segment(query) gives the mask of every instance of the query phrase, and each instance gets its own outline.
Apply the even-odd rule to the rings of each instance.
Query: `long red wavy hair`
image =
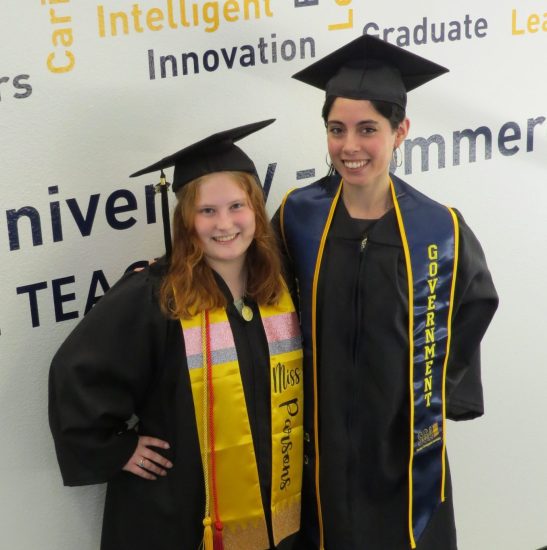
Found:
[[[201,183],[206,179],[207,175],[192,181],[181,188],[177,193],[177,202],[173,219],[173,248],[169,269],[160,289],[160,304],[163,311],[171,318],[189,318],[197,312],[212,308],[225,307],[227,303],[225,296],[218,287],[211,269],[205,260],[203,252],[194,227],[195,208]],[[269,305],[276,303],[282,290],[281,265],[276,240],[270,225],[265,207],[263,192],[252,175],[244,172],[224,172],[245,191],[255,216],[255,234],[246,256],[247,283],[246,295],[260,304]]]

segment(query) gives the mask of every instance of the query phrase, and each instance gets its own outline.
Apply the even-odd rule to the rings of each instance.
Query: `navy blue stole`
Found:
[[[455,287],[459,232],[457,218],[452,210],[432,200],[393,175],[390,186],[407,268],[409,311],[409,370],[410,417],[409,498],[408,524],[411,547],[414,548],[435,509],[444,499],[445,475],[445,390],[446,368],[450,346],[452,307]],[[314,435],[316,459],[315,478],[320,534],[320,549],[323,545],[319,481],[316,314],[317,288],[324,246],[343,184],[337,175],[289,193],[284,199],[281,210],[281,225],[284,241],[295,267],[300,302],[305,364],[313,366],[314,384]]]

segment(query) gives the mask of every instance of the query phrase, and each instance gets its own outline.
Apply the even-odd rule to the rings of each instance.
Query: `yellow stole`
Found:
[[[219,518],[212,517],[213,522],[221,518],[223,543],[226,550],[257,550],[269,548],[269,544],[253,442],[234,340],[225,309],[219,308],[208,312],[214,400],[213,414],[214,438],[214,449],[208,449],[209,456],[204,457],[204,431],[208,428],[203,424],[204,390],[202,319],[204,312],[189,319],[181,319],[184,337],[199,438],[206,480],[211,477],[211,453],[215,452],[216,478],[216,496]],[[303,379],[301,339],[297,316],[289,293],[285,291],[276,306],[258,306],[269,346],[270,362],[272,449],[271,512],[274,545],[299,529],[303,456]],[[213,499],[211,483],[207,483],[210,501]]]

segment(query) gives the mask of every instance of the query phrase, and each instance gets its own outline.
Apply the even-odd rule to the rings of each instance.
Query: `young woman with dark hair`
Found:
[[[411,125],[405,113],[407,92],[444,73],[447,69],[377,38],[362,36],[296,74],[295,78],[326,91],[323,115],[327,132],[327,145],[332,165],[329,174],[315,183],[287,194],[274,220],[286,257],[287,271],[295,278],[304,343],[305,391],[303,509],[300,549],[355,550],[455,550],[457,546],[445,436],[447,419],[466,420],[483,414],[479,345],[499,302],[480,244],[459,213],[432,200],[390,172],[390,166]]]

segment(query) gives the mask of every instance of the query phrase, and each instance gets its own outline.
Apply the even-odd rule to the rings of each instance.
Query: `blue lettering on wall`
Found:
[[[11,78],[7,76],[0,77],[0,103],[7,94],[6,91],[11,87],[12,97],[16,99],[27,99],[32,93],[32,86],[24,81],[28,80],[31,77],[27,74],[20,74],[13,77],[11,86],[9,83]],[[18,91],[13,94],[13,89]]]
[[[19,227],[18,223],[21,218],[25,217],[29,219],[33,246],[37,246],[43,244],[40,216],[37,210],[30,206],[26,206],[17,210],[13,209],[6,211],[7,225],[10,249],[11,250],[17,250],[20,248],[19,231]]]
[[[52,282],[52,290],[56,323],[59,322],[76,318],[78,317],[78,311],[65,311],[63,305],[66,302],[75,300],[76,296],[74,292],[63,294],[62,291],[62,287],[69,284],[74,284],[75,280],[75,276],[63,277],[65,278],[55,279]]]
[[[29,301],[29,305],[31,316],[32,327],[36,327],[40,326],[40,321],[38,308],[37,293],[39,290],[43,290],[47,288],[47,282],[43,281],[32,284],[21,286],[16,289],[17,295],[28,293]]]
[[[70,198],[63,200],[54,200],[49,203],[49,215],[51,227],[52,242],[62,242],[64,237],[63,226],[63,210],[65,203],[68,208],[69,217],[73,219],[82,237],[91,235],[96,219],[101,198],[101,194],[91,194],[85,207],[75,198]],[[31,237],[33,246],[38,246],[43,244],[42,220],[38,209],[32,206],[24,206],[18,209],[12,209],[6,210],[6,220],[10,252],[21,248],[20,239],[23,225],[21,220],[27,220],[29,224]],[[116,230],[125,230],[131,228],[138,222],[134,216],[123,217],[121,214],[138,211],[138,202],[134,193],[126,189],[114,190],[106,199],[104,213],[106,220],[110,227]],[[149,225],[157,222],[154,187],[154,184],[149,184],[144,187],[146,221]],[[50,196],[59,194],[59,186],[53,185],[46,188]]]
[[[100,194],[95,194],[90,196],[87,209],[86,215],[84,216],[76,199],[74,198],[68,199],[66,202],[82,236],[90,236],[99,202]]]
[[[74,274],[57,278],[51,280],[51,293],[54,309],[54,320],[57,323],[81,317],[77,305],[79,301],[75,291],[68,286],[77,283]],[[16,288],[17,295],[27,295],[31,323],[33,328],[41,326],[41,319],[37,292],[49,289],[48,281],[39,281],[39,282],[23,285]],[[102,270],[96,270],[92,272],[83,312],[85,316],[110,288],[108,281]],[[140,260],[131,264],[126,270],[133,271],[137,266],[142,267],[149,265],[147,261]],[[69,306],[69,302],[73,302],[71,309]]]
[[[420,23],[412,26],[382,27],[375,22],[367,22],[363,28],[363,33],[378,37],[402,47],[413,45],[424,45],[430,43],[441,43],[447,41],[460,41],[464,39],[483,38],[487,36],[488,24],[486,18],[479,18],[475,20],[467,13],[462,20],[440,21],[430,22],[429,17],[423,17]]]
[[[277,163],[270,163],[268,166],[265,178],[264,180],[263,189],[265,200],[266,202],[268,197],[275,172],[276,171]]]
[[[84,315],[86,315],[105,293],[109,290],[110,286],[102,270],[95,270],[92,275],[90,286],[88,294],[84,311]],[[100,284],[102,290],[102,294],[97,295],[97,289]]]
[[[107,221],[113,229],[122,230],[127,229],[136,223],[136,219],[131,216],[125,220],[118,219],[117,214],[137,210],[137,201],[135,195],[129,191],[124,189],[119,190],[114,192],[108,197],[105,210]],[[115,205],[118,200],[124,201],[121,204]]]

